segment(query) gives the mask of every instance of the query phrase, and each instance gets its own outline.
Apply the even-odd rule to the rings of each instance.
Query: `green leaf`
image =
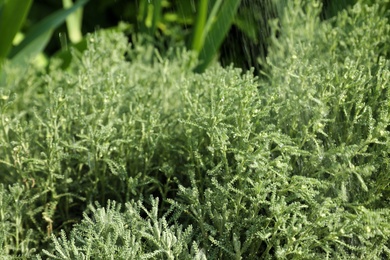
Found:
[[[5,1],[0,1],[0,33],[1,37],[0,46],[0,63],[6,58],[12,46],[13,39],[23,24],[26,18],[30,8],[32,0],[9,0]]]
[[[148,35],[154,36],[157,29],[158,23],[160,22],[162,14],[162,1],[160,0],[144,0],[139,2],[139,11],[138,20],[140,28],[139,31],[143,33],[150,34]]]
[[[222,5],[218,15],[214,21],[209,19],[208,23],[212,22],[210,29],[205,37],[204,45],[199,55],[200,65],[194,70],[197,72],[203,72],[215,56],[217,52],[228,32],[232,24],[241,0],[225,0]]]
[[[194,50],[198,52],[199,53],[204,43],[204,30],[207,18],[208,4],[208,0],[200,0],[197,8],[198,12],[196,19],[192,41],[192,50]]]
[[[82,33],[81,29],[82,25],[82,16],[83,12],[82,8],[81,8],[76,11],[68,16],[66,20],[69,37],[70,41],[73,43],[77,43],[81,41],[82,39]],[[62,0],[64,8],[71,8],[74,4],[72,0]]]
[[[254,42],[256,42],[257,41],[259,36],[258,35],[256,30],[259,25],[254,19],[249,19],[246,17],[242,17],[237,16],[234,20],[234,23],[240,30],[241,31]]]
[[[47,17],[33,27],[22,42],[12,50],[9,56],[12,59],[17,62],[23,61],[25,59],[33,56],[37,54],[43,50],[50,38],[54,29],[61,25],[69,15],[88,2],[88,0],[78,0],[72,7],[68,9],[64,9],[56,12]]]
[[[153,18],[151,31],[153,35],[154,35],[157,29],[158,24],[161,18],[162,12],[162,7],[161,0],[156,0],[154,1],[153,10]]]

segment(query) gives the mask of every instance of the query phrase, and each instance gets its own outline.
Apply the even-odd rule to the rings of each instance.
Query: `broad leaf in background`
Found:
[[[0,46],[0,70],[4,60],[7,56],[12,46],[12,43],[15,36],[20,29],[24,22],[31,6],[32,0],[2,0],[0,3],[0,33],[1,37]]]
[[[197,23],[201,23],[195,25],[195,32],[196,37],[192,38],[196,49],[193,49],[199,53],[200,64],[196,69],[197,72],[202,72],[205,70],[216,55],[232,24],[241,0],[224,0],[226,1],[217,0],[214,4],[210,14],[205,25],[202,12],[207,12],[207,8],[200,8],[209,1],[199,1],[200,12],[198,13],[198,17],[202,17],[202,19],[197,19]],[[204,24],[203,30],[199,28]],[[198,51],[200,46],[202,46],[201,50]],[[198,31],[203,31],[202,34]],[[199,40],[198,37],[202,37]]]
[[[22,62],[27,59],[41,52],[44,48],[50,39],[54,30],[64,22],[69,15],[88,2],[88,0],[78,0],[72,7],[58,11],[52,14],[44,19],[40,22],[35,25],[26,36],[23,41],[12,50],[9,56],[12,61],[17,63]]]
[[[69,38],[72,43],[77,43],[81,41],[83,37],[81,27],[82,29],[82,18],[83,10],[84,9],[80,8],[68,16],[66,20]],[[66,8],[71,8],[74,4],[72,0],[63,0],[63,7]]]

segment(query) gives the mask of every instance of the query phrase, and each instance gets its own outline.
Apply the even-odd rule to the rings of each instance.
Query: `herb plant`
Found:
[[[321,6],[318,1],[297,0],[286,2],[280,20],[270,22],[274,31],[262,79],[232,67],[224,68],[215,63],[200,74],[192,72],[198,65],[196,55],[179,47],[172,47],[163,56],[151,46],[141,41],[130,46],[122,32],[100,31],[87,37],[88,48],[82,53],[72,49],[73,60],[65,71],[61,69],[60,60],[53,59],[47,71],[31,64],[22,75],[17,67],[4,66],[7,83],[1,86],[0,98],[0,183],[0,252],[3,258],[74,259],[112,258],[119,259],[353,259],[385,259],[390,257],[389,166],[389,135],[390,29],[387,10],[383,1],[372,4],[364,0],[326,20],[320,20]]]

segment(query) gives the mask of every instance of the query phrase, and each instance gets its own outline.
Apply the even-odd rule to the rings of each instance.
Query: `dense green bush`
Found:
[[[163,58],[151,46],[140,43],[130,46],[122,33],[101,31],[89,36],[87,49],[84,53],[73,52],[72,62],[66,71],[60,70],[60,60],[52,60],[47,72],[32,65],[23,70],[5,65],[6,84],[1,86],[0,159],[0,234],[0,253],[3,258],[96,259],[100,258],[129,259],[293,259],[357,258],[385,259],[390,257],[389,167],[390,75],[390,30],[386,10],[381,3],[368,6],[363,0],[351,8],[326,21],[320,21],[321,6],[317,1],[298,0],[287,3],[280,21],[273,23],[274,35],[265,70],[265,80],[231,67],[225,69],[215,64],[200,75],[192,72],[197,63],[194,55],[180,48],[171,48]]]

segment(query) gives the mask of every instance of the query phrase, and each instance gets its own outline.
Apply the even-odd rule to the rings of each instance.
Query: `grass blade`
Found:
[[[158,23],[160,22],[162,11],[162,1],[160,0],[156,0],[154,1],[153,10],[153,18],[151,31],[152,35],[154,35],[157,29]]]
[[[196,18],[196,22],[194,28],[194,32],[192,40],[192,44],[191,49],[197,52],[198,53],[200,52],[204,42],[204,30],[207,18],[208,4],[208,0],[200,0],[197,10],[198,13]]]
[[[139,4],[138,14],[137,19],[140,24],[139,25],[139,32],[149,34],[147,35],[154,36],[156,31],[157,31],[158,23],[160,22],[162,14],[162,0],[142,0]]]

